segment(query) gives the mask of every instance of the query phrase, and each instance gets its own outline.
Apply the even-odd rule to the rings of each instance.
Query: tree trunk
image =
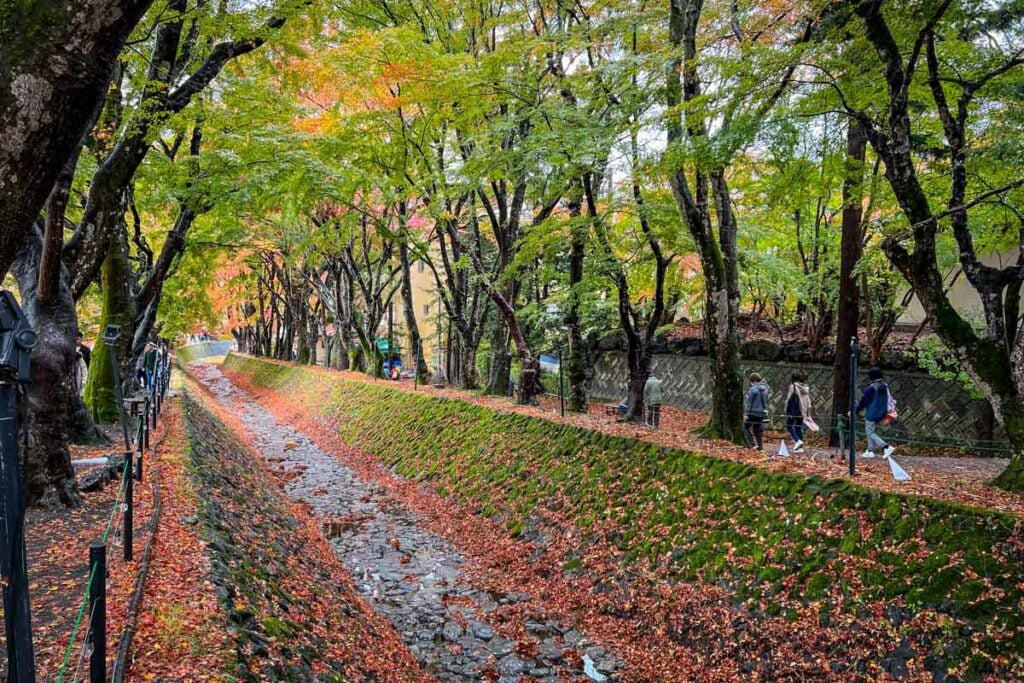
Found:
[[[117,346],[117,350],[123,389],[127,392],[134,384],[134,367],[131,351],[133,337],[132,327],[135,316],[134,300],[131,295],[129,281],[131,270],[122,233],[120,240],[114,244],[105,259],[101,270],[102,302],[100,329],[105,329],[107,325],[114,324],[121,326],[122,334]],[[93,419],[99,424],[112,423],[120,419],[120,408],[117,403],[115,386],[108,345],[100,340],[96,345],[91,358],[89,377],[85,389],[85,400]]]
[[[705,323],[714,379],[712,395],[712,410],[708,422],[703,429],[703,433],[708,436],[727,439],[740,444],[743,439],[743,390],[740,367],[739,338],[736,322],[738,313],[738,302],[730,297],[727,288],[712,288],[708,282],[709,290],[706,297],[706,318]]]
[[[509,351],[509,338],[507,325],[503,316],[498,316],[495,320],[495,326],[492,332],[490,355],[490,368],[488,382],[485,393],[489,395],[502,396],[508,396],[511,372],[512,357]]]
[[[570,217],[577,220],[571,227],[569,257],[569,293],[565,318],[568,341],[568,353],[558,361],[565,364],[565,371],[569,384],[569,393],[566,405],[570,412],[587,413],[587,388],[588,376],[586,364],[586,353],[580,323],[580,302],[583,277],[587,226],[579,219],[581,212],[581,203],[578,198],[570,202],[569,211]]]
[[[309,309],[308,298],[300,295],[294,299],[292,306],[294,313],[293,319],[296,336],[296,359],[299,364],[309,364],[311,359],[309,332]],[[296,286],[296,290],[301,294],[304,290],[301,284]]]
[[[681,165],[670,175],[670,184],[681,216],[685,222],[700,255],[705,284],[705,327],[714,376],[711,415],[703,430],[704,435],[743,443],[743,389],[740,371],[738,325],[739,302],[737,228],[724,168],[720,166],[706,169],[699,165],[694,169],[692,189],[685,167]],[[676,49],[682,49],[682,55],[674,58],[666,68],[666,102],[671,110],[701,97],[701,85],[698,67],[697,27],[703,3],[684,0],[670,0],[669,42]],[[698,115],[686,117],[685,137],[690,141],[707,139],[709,126]],[[684,142],[684,128],[678,113],[674,113],[667,121],[667,140],[670,150]],[[709,205],[713,199],[717,220],[717,236]]]
[[[332,367],[341,370],[348,370],[351,366],[351,362],[348,345],[345,336],[337,327],[337,321],[332,352]]]
[[[524,356],[520,353],[520,371],[517,395],[517,403],[521,405],[526,405],[532,402],[534,398],[539,392],[539,383],[540,365],[539,360],[531,355]]]
[[[994,485],[1009,491],[1024,491],[1024,458],[1020,454],[1024,453],[1024,406],[1018,398],[1015,402],[1014,410],[1010,411],[1004,405],[1003,412],[1003,426],[1015,454],[1010,460],[1007,468],[993,481]]]
[[[651,355],[650,349],[641,344],[627,343],[627,363],[629,370],[629,378],[627,390],[627,396],[628,408],[623,420],[639,423],[644,423],[644,388],[650,375]]]
[[[399,252],[402,282],[401,284],[404,315],[408,340],[410,359],[415,365],[414,370],[420,383],[424,383],[428,381],[429,374],[423,352],[423,345],[414,308],[412,292],[411,270],[408,247],[404,238],[399,243]]]
[[[843,199],[840,257],[840,278],[838,299],[832,410],[834,417],[845,414],[849,411],[850,392],[856,389],[850,385],[850,339],[857,336],[859,320],[859,290],[855,269],[861,257],[862,247],[862,216],[863,180],[867,138],[861,126],[851,119],[847,133],[846,168],[842,191]],[[837,446],[840,440],[835,420],[830,430],[830,446]]]
[[[29,450],[25,458],[26,505],[77,507],[80,503],[68,445],[76,426],[74,418],[82,405],[74,379],[78,323],[74,302],[70,293],[68,275],[65,269],[60,268],[60,281],[45,304],[39,297],[38,265],[43,247],[43,237],[38,227],[34,227],[18,252],[13,268],[21,296],[23,309],[37,335],[37,344],[32,353],[32,381],[28,386],[30,429]]]
[[[234,328],[230,331],[235,341],[238,352],[243,354],[248,353],[248,344],[247,346],[248,339],[247,328],[242,329]]]
[[[465,338],[460,336],[459,343],[460,388],[469,391],[477,389],[478,385],[478,374],[476,369],[478,346]]]
[[[0,130],[4,130],[4,144],[0,146],[0,280],[6,274],[25,236],[29,235],[62,167],[80,143],[111,78],[113,67],[127,38],[153,0],[82,0],[70,3],[6,3],[0,27]]]

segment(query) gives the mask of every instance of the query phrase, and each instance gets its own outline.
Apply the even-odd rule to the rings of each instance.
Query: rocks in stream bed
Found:
[[[515,682],[522,677],[552,683],[566,677],[578,680],[584,676],[581,647],[588,644],[579,633],[546,616],[532,596],[524,592],[496,593],[474,588],[462,570],[463,558],[446,540],[423,528],[413,513],[390,498],[385,488],[363,480],[336,458],[250,400],[224,378],[216,376],[207,370],[208,388],[246,426],[263,458],[279,475],[278,480],[289,497],[307,507],[317,519],[337,558],[347,567],[356,588],[378,613],[387,618],[420,664],[441,681],[492,680]],[[609,679],[616,680],[622,668],[621,660],[601,650],[599,659]],[[505,637],[502,633],[520,633],[521,642]]]
[[[409,683],[421,679],[417,664],[403,648],[401,640],[380,620],[372,619],[356,606],[359,599],[316,530],[293,515],[291,506],[272,479],[260,467],[255,467],[250,454],[222,425],[201,408],[186,400],[186,412],[190,441],[191,473],[202,501],[200,517],[208,536],[207,545],[213,590],[227,616],[227,629],[234,641],[238,681],[262,681],[391,680]],[[200,518],[188,517],[180,519],[183,524],[200,523]]]

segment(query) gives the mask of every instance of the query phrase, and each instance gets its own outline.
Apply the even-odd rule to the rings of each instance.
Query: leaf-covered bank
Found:
[[[370,452],[406,477],[419,479],[486,515],[503,519],[511,535],[521,531],[538,511],[554,510],[600,540],[615,543],[630,560],[650,562],[669,578],[724,587],[753,613],[801,620],[812,612],[823,629],[867,628],[906,646],[898,656],[919,661],[930,671],[951,670],[973,679],[987,673],[1002,678],[1022,675],[1021,562],[1024,557],[1020,522],[1011,516],[921,498],[874,491],[844,482],[784,473],[769,473],[749,466],[456,401],[440,400],[370,383],[351,381],[315,370],[230,355],[224,368],[257,387],[269,389],[333,422],[346,442]]]
[[[181,401],[173,399],[164,404],[164,412],[169,418],[165,441],[146,467],[146,478],[158,482],[162,511],[134,638],[127,680],[131,683],[139,681],[192,680],[198,683],[226,683],[235,680],[235,661],[226,613],[215,592],[211,574],[210,550],[204,541],[198,515],[199,501],[188,471],[190,455]]]
[[[186,393],[185,407],[191,450],[190,468],[201,502],[200,516],[210,544],[213,582],[233,628],[237,657],[237,679],[241,681],[428,681],[402,644],[401,639],[357,597],[348,577],[305,512],[287,501],[262,465],[235,436],[200,401]]]

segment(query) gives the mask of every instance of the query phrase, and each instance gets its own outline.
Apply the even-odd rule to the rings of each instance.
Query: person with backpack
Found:
[[[867,450],[861,455],[865,459],[872,459],[876,457],[875,449],[883,448],[883,457],[889,458],[896,449],[881,438],[876,432],[878,424],[886,424],[890,412],[895,412],[890,404],[894,404],[891,397],[889,388],[879,368],[875,367],[869,370],[869,383],[865,388],[856,409],[857,414],[864,413],[865,421],[865,431],[867,438]]]
[[[798,372],[792,375],[786,403],[786,429],[794,440],[793,453],[804,453],[803,431],[805,426],[805,420],[811,417],[811,403],[809,389],[804,376]]]
[[[752,373],[749,378],[750,386],[745,396],[744,415],[745,413],[744,431],[749,438],[747,443],[759,451],[763,451],[763,442],[764,420],[767,413],[770,390],[759,373]]]

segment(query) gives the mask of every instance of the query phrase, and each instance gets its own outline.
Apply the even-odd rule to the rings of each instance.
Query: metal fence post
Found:
[[[133,512],[134,474],[132,466],[134,459],[134,453],[129,451],[126,455],[126,470],[124,473],[125,498],[124,502],[123,525],[123,539],[124,561],[131,561],[133,558]]]
[[[148,436],[143,440],[143,434],[145,431],[145,422],[140,420],[138,437],[136,441],[137,449],[137,464],[135,468],[136,481],[142,482],[142,474],[144,450],[143,441],[148,442]]]
[[[560,410],[560,414],[563,418],[565,414],[564,384],[563,377],[563,354],[561,341],[559,343],[558,347],[559,359],[559,388]]]
[[[858,351],[858,345],[856,336],[852,336],[850,342],[850,352],[849,411],[849,474],[852,476],[856,474],[856,401],[857,377]]]
[[[0,383],[0,468],[3,478],[3,537],[0,541],[0,570],[4,575],[3,595],[8,663],[8,682],[19,683],[34,681],[34,656],[31,627],[30,606],[24,539],[24,507],[18,451],[17,427],[16,388],[13,383]]]
[[[141,451],[148,450],[150,446],[150,431],[149,416],[151,408],[150,398],[147,396],[144,402],[144,418],[142,421],[142,432]]]
[[[106,555],[106,544],[101,541],[95,541],[90,545],[89,552],[92,581],[90,588],[90,610],[89,629],[92,646],[92,651],[90,657],[90,683],[105,683],[106,675],[106,580],[107,576]]]

